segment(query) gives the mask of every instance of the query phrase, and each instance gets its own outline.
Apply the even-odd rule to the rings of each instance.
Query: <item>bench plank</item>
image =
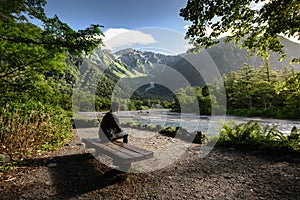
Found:
[[[134,158],[134,162],[135,161],[143,160],[145,156],[146,155],[133,151],[132,151],[128,149],[121,147],[123,146],[116,145],[112,143],[106,143],[105,145],[110,148],[114,149],[118,151],[128,155]]]
[[[125,163],[129,163],[134,162],[134,157],[128,155],[115,149],[113,149],[109,147],[104,144],[102,144],[95,141],[98,141],[94,139],[84,138],[81,140],[87,145],[85,146],[89,148],[93,148],[95,149],[97,154],[104,154],[109,156],[113,158],[114,159],[116,159]]]
[[[112,142],[115,144],[125,148],[131,151],[137,152],[138,153],[144,155],[145,159],[148,158],[152,158],[154,156],[154,152],[146,150],[147,149],[143,149],[129,144],[118,142]]]
[[[154,153],[150,151],[124,143],[117,141],[109,142],[105,143],[101,143],[100,139],[96,138],[83,138],[82,140],[86,145],[87,148],[91,148],[95,149],[96,153],[99,154],[104,154],[109,156],[113,158],[114,162],[119,163],[130,164],[131,162],[135,162],[154,157]]]
[[[134,146],[127,144],[123,144],[123,148],[124,147],[131,150],[139,153],[142,154],[147,158],[152,158],[154,156],[154,152],[146,150],[147,149],[144,149]]]

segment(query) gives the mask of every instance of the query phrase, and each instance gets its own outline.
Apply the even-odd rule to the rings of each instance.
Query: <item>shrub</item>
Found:
[[[174,137],[176,136],[178,132],[178,128],[173,126],[168,126],[168,127],[161,129],[159,133],[169,137]]]
[[[291,131],[290,135],[287,136],[288,141],[293,147],[295,149],[298,151],[300,151],[300,129],[298,129],[294,126]]]
[[[201,131],[195,131],[191,133],[189,132],[185,129],[181,127],[167,126],[169,127],[163,128],[158,132],[166,136],[171,137],[176,137],[184,141],[191,142],[199,144],[203,144],[207,143],[208,139],[205,133]]]
[[[196,131],[195,133],[194,131],[195,136],[193,142],[194,143],[200,144],[204,144],[208,142],[208,138],[206,134],[204,132],[200,131]]]
[[[71,122],[67,112],[59,107],[54,107],[50,105],[44,105],[38,102],[30,101],[24,103],[12,102],[4,106],[0,111],[0,152],[10,155],[14,159],[20,159],[28,157],[42,151],[55,150],[64,143],[64,140],[71,138]]]
[[[220,131],[220,136],[217,142],[217,145],[226,146],[231,146],[253,150],[258,150],[266,152],[275,153],[283,153],[281,154],[290,153],[295,153],[300,152],[300,132],[298,128],[293,128],[290,135],[286,136],[277,129],[277,126],[267,126],[261,127],[257,121],[250,121],[245,123],[237,124],[233,121],[228,122],[230,123],[224,122],[222,127]]]

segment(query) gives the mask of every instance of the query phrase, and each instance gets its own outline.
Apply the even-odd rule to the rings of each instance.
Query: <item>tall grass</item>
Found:
[[[70,118],[64,110],[59,107],[54,107],[50,105],[44,105],[38,102],[29,101],[25,103],[18,103],[12,102],[5,105],[4,107],[0,108],[0,153],[9,154],[13,160],[18,160],[29,157],[36,154],[36,153],[51,150],[55,150],[65,142],[63,141],[72,137],[71,130],[71,123]]]

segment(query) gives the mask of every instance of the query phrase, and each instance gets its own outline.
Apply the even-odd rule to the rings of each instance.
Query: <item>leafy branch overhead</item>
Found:
[[[1,14],[0,17],[1,29],[0,36],[2,40],[7,40],[11,42],[22,43],[36,45],[43,45],[49,52],[66,50],[72,52],[80,53],[83,51],[87,53],[89,52],[102,43],[103,32],[99,29],[103,26],[97,25],[93,25],[83,30],[76,31],[71,28],[65,23],[61,22],[57,16],[50,18],[47,17],[44,12],[44,7],[46,4],[46,0],[0,0],[0,10]],[[39,30],[40,33],[34,35],[26,34],[28,30],[20,30],[22,26],[30,24],[32,26],[34,25],[29,22],[28,18],[39,20],[44,28]]]
[[[50,80],[50,76],[56,76],[61,78],[70,68],[66,62],[67,56],[80,57],[90,52],[95,48],[102,44],[103,33],[100,29],[101,25],[92,25],[85,29],[76,31],[63,22],[56,16],[52,18],[47,17],[44,11],[44,7],[46,4],[46,0],[0,0],[0,87],[0,93],[7,99],[16,98],[20,96],[19,92],[34,97],[38,96],[29,93],[35,91],[42,91],[41,87],[45,89],[48,96],[51,92],[47,89],[51,88]],[[30,22],[33,20],[39,23],[40,27]],[[43,96],[47,96],[39,92]]]
[[[230,33],[226,40],[227,41],[234,41],[251,52],[251,54],[255,53],[265,58],[269,57],[269,51],[273,51],[282,55],[281,59],[285,58],[286,54],[284,53],[283,46],[280,41],[279,35],[284,35],[289,37],[293,37],[300,41],[300,2],[297,0],[269,0],[263,1],[257,0],[253,1],[235,0],[188,0],[186,7],[180,10],[180,15],[187,21],[192,22],[185,36],[194,44],[200,47],[209,47],[219,42],[216,39],[226,33]],[[292,62],[299,62],[300,59],[293,59]]]

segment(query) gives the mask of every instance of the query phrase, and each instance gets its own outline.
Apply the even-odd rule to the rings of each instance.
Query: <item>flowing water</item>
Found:
[[[246,117],[224,116],[210,116],[202,115],[191,113],[177,113],[171,112],[167,110],[149,110],[147,111],[122,111],[117,114],[121,122],[135,121],[142,124],[147,124],[160,125],[164,127],[171,126],[180,126],[186,129],[191,132],[194,131],[203,131],[210,135],[217,135],[221,126],[221,122],[225,120],[226,121],[234,120],[238,124],[247,122],[251,120],[257,121],[263,126],[277,126],[278,130],[285,134],[289,134],[294,125],[295,127],[300,128],[300,120],[287,120],[275,119],[253,118]],[[89,118],[95,118],[99,116],[103,115],[103,113],[80,113],[80,115],[83,115]]]

